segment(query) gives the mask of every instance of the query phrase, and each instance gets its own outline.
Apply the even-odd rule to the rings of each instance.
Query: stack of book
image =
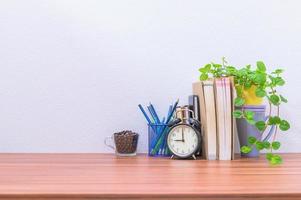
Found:
[[[230,77],[223,77],[221,78],[217,78],[204,81],[197,82],[193,84],[193,93],[199,97],[200,109],[200,119],[202,126],[202,134],[203,136],[202,153],[205,159],[212,160],[230,160],[234,159],[234,133],[235,121],[232,114],[234,108],[233,104],[234,95],[234,91],[235,93],[233,79]]]

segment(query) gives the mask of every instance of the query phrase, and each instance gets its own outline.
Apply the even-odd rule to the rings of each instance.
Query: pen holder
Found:
[[[148,155],[151,156],[171,156],[171,152],[168,147],[167,144],[167,134],[169,130],[169,128],[167,124],[148,124]]]

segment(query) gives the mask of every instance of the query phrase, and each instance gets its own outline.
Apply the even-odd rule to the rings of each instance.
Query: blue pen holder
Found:
[[[151,156],[171,156],[171,152],[168,147],[167,144],[167,135],[168,133],[170,128],[166,125],[168,124],[148,124],[148,155]]]

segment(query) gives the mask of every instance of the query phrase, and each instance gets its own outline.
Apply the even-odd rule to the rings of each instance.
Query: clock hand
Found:
[[[184,140],[173,140],[176,141],[181,141],[182,142]]]
[[[183,128],[181,129],[182,131],[182,142],[184,142],[184,135]]]

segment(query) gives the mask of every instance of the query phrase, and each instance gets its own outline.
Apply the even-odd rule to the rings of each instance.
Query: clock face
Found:
[[[169,149],[173,152],[172,153],[179,157],[184,158],[190,157],[191,156],[195,153],[199,146],[199,136],[197,132],[191,127],[187,125],[181,124],[176,126],[171,129],[168,135],[167,141]]]

